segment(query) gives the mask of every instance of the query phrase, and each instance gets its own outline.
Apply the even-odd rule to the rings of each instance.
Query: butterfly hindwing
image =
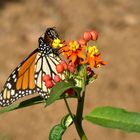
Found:
[[[37,50],[36,50],[24,60],[12,73],[9,77],[5,84],[3,89],[0,94],[0,104],[1,106],[5,106],[9,105],[15,101],[22,97],[33,93],[37,91],[35,90],[34,75],[34,66],[37,53]]]
[[[48,50],[45,55],[42,55],[46,52],[43,51],[43,52],[38,53],[35,64],[35,82],[37,90],[37,91],[42,97],[46,99],[49,95],[50,91],[50,89],[46,88],[45,83],[44,81],[43,83],[43,76],[47,75],[51,75],[49,76],[53,79],[54,77],[57,73],[56,69],[56,65],[60,63],[61,60],[59,56],[56,54],[50,51],[49,53]],[[50,47],[49,45],[48,47]],[[43,44],[42,45],[43,47]]]

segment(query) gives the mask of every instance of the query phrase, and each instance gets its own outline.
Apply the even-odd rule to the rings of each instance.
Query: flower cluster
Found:
[[[53,44],[51,45],[55,48],[59,48],[66,60],[68,60],[74,64],[75,65],[85,64],[89,65],[90,68],[96,68],[106,64],[101,58],[101,53],[99,53],[99,51],[96,45],[90,46],[87,45],[89,41],[93,41],[96,42],[98,38],[98,33],[96,31],[92,30],[93,31],[85,32],[83,36],[83,37],[78,40],[79,41],[64,41],[62,45],[61,41],[58,39],[54,40]]]
[[[106,64],[101,58],[101,54],[96,44],[97,44],[98,34],[95,30],[93,30],[84,33],[83,37],[76,41],[62,41],[59,39],[58,38],[53,41],[52,46],[54,48],[59,50],[61,55],[60,56],[62,61],[57,65],[56,66],[57,76],[56,74],[52,80],[49,75],[45,75],[43,78],[43,82],[44,81],[47,88],[51,88],[58,82],[63,81],[61,80],[68,81],[70,80],[68,79],[72,79],[75,81],[76,85],[77,86],[81,87],[82,79],[83,75],[80,75],[83,67],[84,65],[86,68],[87,81],[86,83],[88,84],[92,82],[97,78],[97,74],[94,73],[93,69],[101,66]],[[74,93],[71,89],[66,92],[70,95],[71,95]],[[92,45],[88,45],[89,40],[90,41],[93,41],[94,44]]]

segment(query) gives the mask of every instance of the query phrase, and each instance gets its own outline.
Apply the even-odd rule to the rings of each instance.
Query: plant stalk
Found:
[[[74,123],[74,117],[72,113],[68,103],[66,98],[64,96],[64,100],[68,111],[70,116],[71,116],[71,117]]]
[[[83,76],[82,86],[82,90],[80,94],[80,97],[78,99],[78,103],[77,107],[76,116],[73,115],[71,111],[67,101],[65,97],[64,99],[65,103],[69,113],[72,118],[76,128],[78,134],[81,140],[88,140],[86,135],[83,129],[82,124],[83,116],[84,102],[85,98],[86,82],[87,75],[86,71],[86,67],[84,66],[83,67],[82,75],[83,74],[82,78]]]
[[[81,96],[78,100],[77,111],[76,112],[76,116],[75,125],[78,133],[81,139],[82,140],[88,140],[86,135],[83,129],[82,124],[83,116],[84,102],[85,98],[86,84],[87,73],[86,72],[86,68],[87,67],[83,66],[83,73],[82,71],[83,77],[82,86],[82,90],[80,94]]]
[[[74,123],[79,136],[81,140],[87,140],[87,138],[82,127],[82,114],[83,110],[80,109],[84,108],[81,106],[83,106],[83,102],[85,101],[79,100],[78,106],[79,110],[78,108],[79,112],[78,110],[79,114],[79,115],[74,117],[74,115],[72,113],[66,98],[64,98],[65,103],[70,116],[71,116],[72,119]],[[82,99],[81,97],[80,99]]]

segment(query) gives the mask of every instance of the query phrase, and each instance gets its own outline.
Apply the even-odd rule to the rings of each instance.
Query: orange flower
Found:
[[[101,57],[101,54],[97,52],[99,51],[96,46],[87,46],[87,55],[86,59],[81,63],[84,64],[89,64],[90,68],[96,67],[95,68],[102,66],[100,65],[105,65],[105,62],[101,60],[100,55]]]
[[[78,44],[77,41],[71,41],[69,42],[64,46],[61,48],[61,52],[62,51],[64,56],[68,59],[71,60],[72,63],[74,64],[75,63],[77,59],[82,59],[80,58],[85,59],[85,54],[84,56],[83,52],[85,48],[85,47]]]
[[[100,58],[101,54],[96,54],[93,56],[92,56],[88,54],[86,61],[83,63],[89,63],[90,68],[96,67],[95,68],[102,66],[100,65],[104,65],[107,63],[105,62]]]

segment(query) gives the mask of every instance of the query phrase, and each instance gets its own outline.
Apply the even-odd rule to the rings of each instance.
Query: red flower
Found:
[[[60,82],[62,80],[59,75],[55,75],[54,80],[55,83]]]
[[[64,66],[61,64],[57,64],[56,67],[56,69],[58,73],[62,73],[64,70]]]
[[[68,70],[72,73],[74,73],[76,69],[75,65],[71,62],[68,64]]]
[[[62,59],[61,63],[66,71],[67,67],[68,69],[68,67],[67,63],[63,60]]]
[[[48,75],[43,76],[43,81],[45,82],[49,80],[51,80],[51,79],[50,75],[46,74]]]
[[[53,80],[49,80],[45,82],[46,87],[48,88],[52,88],[54,85],[52,81]]]

